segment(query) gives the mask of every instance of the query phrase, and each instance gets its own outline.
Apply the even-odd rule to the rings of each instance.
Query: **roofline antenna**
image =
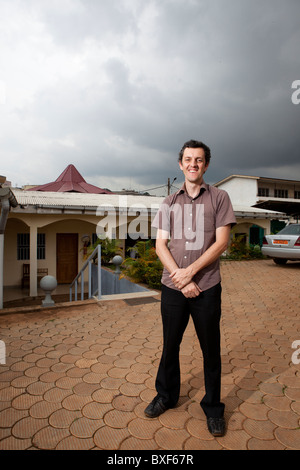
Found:
[[[168,190],[168,195],[170,195],[171,188],[174,182],[177,178],[175,176],[173,180],[171,184],[170,182],[170,178],[168,178],[168,182],[167,186]]]

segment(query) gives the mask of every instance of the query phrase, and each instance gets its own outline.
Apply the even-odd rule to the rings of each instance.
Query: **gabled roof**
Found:
[[[115,214],[118,211],[128,211],[128,215],[136,216],[137,211],[144,214],[149,211],[155,213],[163,201],[164,197],[137,195],[122,195],[110,193],[106,194],[78,193],[73,192],[63,193],[59,192],[31,191],[14,188],[12,191],[16,200],[19,205],[13,212],[24,213],[45,214],[49,209],[49,213],[91,213],[95,215],[111,211]]]
[[[291,183],[291,184],[300,183],[300,180],[293,180],[276,178],[268,177],[256,176],[244,175],[234,174],[225,178],[220,181],[215,183],[216,184],[212,185],[217,187],[230,180],[236,178],[248,179],[252,179],[264,182],[274,182],[274,183],[278,182]]]
[[[259,180],[260,178],[261,177],[252,176],[233,174],[235,175],[231,175],[214,184],[213,185],[213,186],[217,187],[230,180],[236,178],[252,179]]]
[[[57,179],[53,182],[38,186],[28,189],[28,191],[35,191],[58,192],[75,192],[80,193],[103,194],[107,194],[111,192],[90,184],[86,182],[82,176],[78,171],[73,164],[69,164],[66,168]]]

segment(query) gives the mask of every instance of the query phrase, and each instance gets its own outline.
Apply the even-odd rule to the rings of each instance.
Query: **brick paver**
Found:
[[[152,303],[133,304],[125,300],[81,303],[49,309],[39,309],[32,307],[31,311],[2,311],[0,317],[0,338],[6,345],[6,364],[0,365],[0,449],[65,449],[158,450],[287,449],[300,449],[300,366],[297,362],[297,349],[292,348],[293,342],[300,340],[299,297],[300,263],[277,266],[270,260],[237,262],[222,262],[223,307],[222,326],[222,353],[223,365],[222,398],[226,406],[227,433],[223,438],[213,438],[207,430],[205,417],[199,405],[204,393],[202,357],[192,324],[188,324],[181,350],[182,383],[180,400],[177,407],[151,421],[142,411],[156,394],[154,383],[162,347],[159,295]]]

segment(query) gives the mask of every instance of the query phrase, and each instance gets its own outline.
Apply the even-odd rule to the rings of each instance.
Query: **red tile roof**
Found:
[[[73,164],[69,164],[66,168],[57,179],[53,182],[31,188],[28,190],[35,191],[60,192],[73,192],[82,193],[103,194],[110,193],[110,191],[99,188],[86,182],[82,176],[78,171]]]

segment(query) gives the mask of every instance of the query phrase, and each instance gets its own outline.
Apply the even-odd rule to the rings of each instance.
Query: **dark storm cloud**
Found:
[[[22,70],[19,61],[22,53],[27,73],[21,81],[14,78],[13,85],[20,95],[18,103],[7,103],[3,134],[0,138],[6,154],[16,156],[21,148],[25,162],[16,178],[21,182],[48,182],[69,163],[74,163],[89,181],[113,189],[130,184],[138,189],[165,184],[168,178],[181,177],[177,162],[178,152],[184,141],[192,138],[201,139],[212,147],[212,162],[206,177],[211,183],[235,173],[300,179],[299,154],[300,139],[298,128],[300,108],[291,102],[292,82],[299,79],[300,7],[298,0],[259,0],[202,1],[198,0],[128,1],[65,0],[47,3],[30,0],[26,9],[17,1],[9,2],[6,14],[16,26],[23,25],[24,35],[3,34],[6,42],[14,45],[15,56],[6,57],[6,80]],[[42,173],[39,161],[41,154],[48,165],[48,174]],[[16,170],[7,164],[6,174],[15,181]],[[26,181],[20,180],[25,173]],[[18,144],[10,145],[16,139]]]

